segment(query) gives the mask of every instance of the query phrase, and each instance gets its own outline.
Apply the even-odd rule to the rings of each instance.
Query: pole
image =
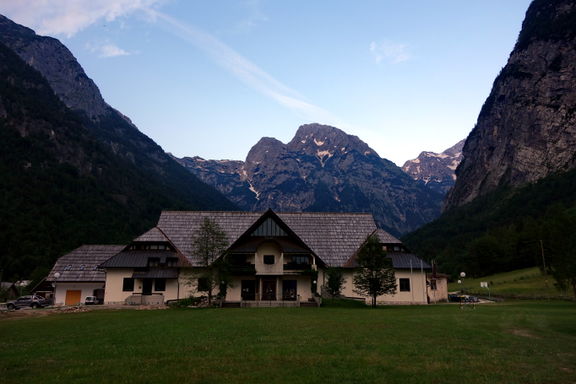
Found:
[[[412,286],[413,282],[413,271],[412,260],[410,260],[410,288],[412,300],[412,303],[414,303],[414,290]]]
[[[423,262],[424,261],[420,260],[421,273],[424,279],[423,289],[424,297],[425,302],[428,304],[427,291],[427,279],[423,269]]]
[[[541,238],[539,241],[542,259],[543,265],[543,271],[545,278],[545,284],[546,288],[548,287],[548,283],[546,267],[544,250],[543,245],[543,241]]]

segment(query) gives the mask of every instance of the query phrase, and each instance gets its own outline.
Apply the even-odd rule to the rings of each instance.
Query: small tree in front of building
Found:
[[[378,296],[385,294],[394,294],[396,291],[396,280],[394,271],[391,260],[387,256],[376,236],[370,236],[365,244],[360,250],[357,257],[358,269],[354,274],[353,281],[355,287],[354,291],[359,294],[372,297],[372,307],[376,307],[376,300]]]
[[[329,268],[326,273],[327,277],[326,289],[329,295],[333,297],[337,297],[340,296],[342,288],[344,281],[344,277],[341,268]]]
[[[228,244],[227,238],[225,233],[217,223],[209,218],[205,218],[199,229],[194,233],[192,252],[196,257],[200,259],[203,270],[198,278],[197,291],[206,291],[208,298],[208,305],[211,307],[214,290],[219,287],[221,291],[223,286],[227,286],[226,266],[223,255],[227,248]]]

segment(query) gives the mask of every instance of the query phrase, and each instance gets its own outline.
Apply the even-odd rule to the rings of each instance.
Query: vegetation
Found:
[[[453,305],[437,305],[410,307],[348,308],[197,309],[100,311],[52,315],[35,318],[1,319],[0,375],[3,384],[22,383],[179,383],[371,383],[468,383],[504,383],[511,384],[572,382],[576,371],[576,307],[573,303],[557,302],[548,303],[525,302],[475,306],[474,310],[462,310]]]
[[[336,297],[340,296],[341,292],[344,282],[344,278],[342,270],[339,268],[329,268],[326,273],[327,275],[327,282],[326,287],[328,294],[332,297]]]
[[[396,280],[394,271],[391,260],[386,257],[386,253],[383,249],[377,236],[370,236],[359,252],[357,261],[359,268],[354,274],[353,279],[353,283],[355,287],[354,291],[362,295],[372,296],[372,307],[376,307],[376,298],[384,294],[394,294],[396,291]]]
[[[200,227],[194,235],[192,253],[202,261],[203,271],[198,280],[198,290],[207,292],[208,302],[209,307],[212,303],[213,292],[218,286],[220,289],[220,296],[225,298],[227,285],[226,264],[223,254],[227,248],[228,244],[225,233],[221,227],[214,221],[206,217]]]
[[[516,190],[502,188],[461,207],[453,209],[443,214],[441,218],[404,237],[405,243],[416,253],[429,261],[436,260],[440,270],[456,277],[460,271],[465,271],[470,277],[478,277],[490,274],[537,266],[550,272],[566,285],[572,284],[569,276],[562,274],[574,270],[576,247],[573,234],[576,233],[576,169],[565,173],[550,176],[535,183]]]
[[[564,290],[559,290],[555,283],[554,277],[549,274],[543,274],[542,270],[536,267],[532,267],[476,278],[468,278],[461,279],[463,284],[458,284],[457,282],[449,283],[448,287],[449,291],[458,291],[463,289],[467,293],[482,296],[488,296],[489,294],[494,297],[509,298],[540,299],[575,299],[576,297],[570,289]],[[480,287],[480,282],[487,282],[489,285],[489,289]]]

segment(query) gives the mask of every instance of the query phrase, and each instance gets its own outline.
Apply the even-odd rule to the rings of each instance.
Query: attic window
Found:
[[[263,258],[264,265],[265,264],[271,265],[275,263],[275,256],[273,255],[264,255]]]
[[[152,258],[148,258],[148,267],[158,267],[160,263],[160,259],[156,257],[150,257]]]
[[[81,265],[80,265],[79,269],[82,270],[86,269],[85,268],[85,265],[83,264]]]
[[[68,271],[72,269],[72,265],[67,265],[64,267],[64,271]]]

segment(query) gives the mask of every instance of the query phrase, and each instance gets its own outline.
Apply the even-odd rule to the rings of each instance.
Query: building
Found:
[[[98,267],[99,265],[123,250],[126,245],[84,245],[59,258],[46,279],[54,288],[54,304],[59,305],[75,305],[84,302],[86,296],[96,296],[102,298],[104,297],[104,289],[106,278],[105,271]]]
[[[157,225],[125,246],[103,246],[109,256],[101,261],[99,273],[105,273],[105,285],[100,274],[97,281],[105,290],[104,303],[156,304],[167,301],[205,294],[203,277],[204,263],[193,251],[193,242],[206,218],[220,226],[226,235],[227,250],[224,255],[227,267],[228,282],[224,302],[230,306],[293,306],[316,305],[326,283],[325,270],[330,267],[342,267],[345,279],[343,290],[344,296],[367,299],[354,292],[352,281],[357,253],[370,235],[376,235],[392,261],[398,284],[397,294],[379,296],[378,302],[384,304],[426,304],[428,300],[426,272],[430,272],[430,265],[408,252],[399,240],[377,227],[371,214],[345,213],[276,213],[270,210],[263,213],[242,212],[163,211]],[[60,259],[56,266],[71,265],[70,258],[75,256],[71,253]],[[61,288],[62,292],[76,289],[69,279],[70,286]],[[92,285],[85,290],[95,289],[95,280],[91,280]],[[57,285],[62,285],[62,274]]]

